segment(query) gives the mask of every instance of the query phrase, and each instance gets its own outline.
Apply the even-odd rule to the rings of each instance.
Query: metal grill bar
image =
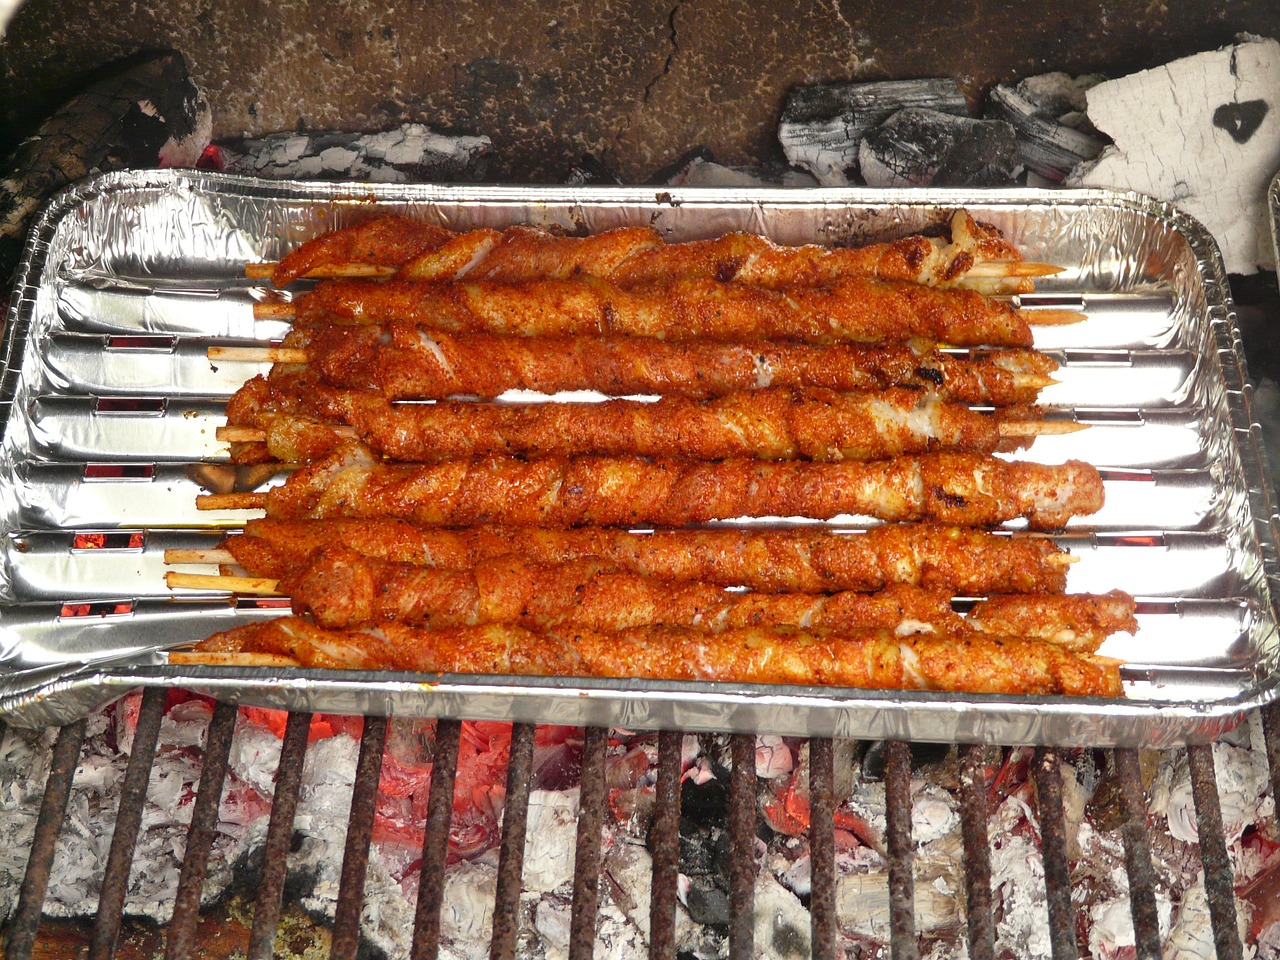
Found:
[[[373,715],[365,718],[356,770],[336,908],[331,953],[332,960],[355,960],[359,947],[360,923],[364,902],[364,890],[371,844],[383,757],[386,743],[388,722],[386,717]]]
[[[111,844],[108,855],[89,952],[89,960],[110,960],[114,953],[120,930],[134,850],[137,841],[150,773],[153,765],[167,694],[164,688],[148,688],[143,694],[131,752],[124,779]]]
[[[969,955],[973,960],[993,960],[995,953],[995,919],[992,901],[990,848],[988,830],[989,805],[983,747],[974,745],[965,749],[961,774],[961,820],[964,849],[967,904],[966,914]]]
[[[754,908],[756,815],[755,737],[747,734],[736,734],[731,737],[731,752],[732,768],[729,799],[729,830],[731,841],[730,876],[730,912],[729,953],[732,960],[750,960],[754,955]]]
[[[837,943],[835,853],[835,826],[834,753],[832,740],[825,738],[814,738],[809,741],[810,841],[811,873],[810,896],[812,956],[816,960],[835,960]]]
[[[661,731],[658,740],[657,776],[655,798],[655,815],[649,838],[653,857],[650,914],[650,960],[675,957],[675,926],[679,861],[679,821],[681,806],[681,755],[683,736],[679,731]]]
[[[450,827],[452,817],[460,741],[461,722],[454,720],[439,720],[436,727],[434,755],[426,821],[411,953],[411,960],[425,960],[439,955],[441,919]]]
[[[291,712],[287,718],[276,776],[276,784],[262,859],[262,867],[247,956],[251,960],[271,960],[287,871],[287,857],[291,844],[292,832],[312,714],[304,712]]]
[[[884,750],[890,927],[890,947],[893,960],[918,960],[919,953],[914,924],[913,844],[911,834],[910,745],[902,741],[886,741]]]
[[[584,732],[580,784],[579,817],[577,827],[569,954],[570,960],[589,960],[594,954],[603,832],[606,802],[605,763],[608,740],[608,729],[588,726]]]
[[[166,933],[166,960],[181,960],[197,955],[196,935],[201,897],[208,859],[215,833],[221,798],[226,781],[226,774],[237,714],[235,706],[220,702],[215,707],[207,730],[201,774],[195,801],[171,920]]]
[[[1071,900],[1071,882],[1061,777],[1056,751],[1042,748],[1036,751],[1033,770],[1040,817],[1040,826],[1052,955],[1055,960],[1077,960],[1079,955],[1075,932],[1075,913]]]
[[[1113,755],[1116,773],[1120,784],[1120,797],[1123,816],[1121,830],[1124,843],[1136,948],[1138,960],[1161,960],[1161,951],[1155,889],[1155,876],[1152,864],[1138,753],[1134,750],[1116,750]]]
[[[534,744],[536,728],[531,724],[514,724],[512,730],[495,902],[493,931],[490,954],[492,960],[514,960],[518,930],[519,910]]]
[[[129,872],[166,696],[154,688],[145,694],[126,776],[92,949],[109,958],[119,935]],[[212,717],[166,957],[193,955],[200,894],[235,726],[236,708],[219,703]],[[56,742],[30,860],[9,934],[6,957],[30,959],[84,732],[84,721],[62,729]],[[460,722],[439,721],[412,956],[417,960],[438,954],[448,838],[459,751]],[[355,783],[332,955],[352,959],[358,954],[360,917],[387,719],[367,717]],[[732,772],[729,801],[731,922],[729,947],[732,958],[753,955],[756,821],[755,737],[737,734],[731,738]],[[608,730],[594,727],[585,731],[570,951],[574,958],[590,957],[594,946],[603,821],[607,803],[604,776]],[[288,716],[249,956],[270,956],[284,882],[286,861],[311,716],[299,712]],[[491,957],[513,958],[516,945],[535,727],[517,723],[512,733]],[[889,741],[884,751],[892,956],[897,960],[916,960],[910,798],[911,748],[907,743]],[[681,732],[659,735],[657,805],[650,840],[654,854],[650,956],[672,957],[679,850]],[[1240,960],[1242,954],[1211,746],[1187,749],[1218,960]],[[834,758],[832,741],[815,737],[809,747],[811,822],[813,956],[837,956],[834,856]],[[968,887],[970,955],[979,960],[994,953],[986,778],[982,747],[964,749],[960,787]],[[1055,750],[1039,749],[1032,768],[1037,791],[1054,957],[1077,956],[1059,763]],[[1112,753],[1121,794],[1122,822],[1138,958],[1160,957],[1151,853],[1137,751],[1117,750]],[[1272,708],[1263,718],[1273,781],[1280,763],[1280,713]]]
[[[1280,700],[1266,707],[1261,712],[1265,745],[1267,753],[1271,778],[1272,795],[1280,809]]]
[[[58,834],[67,808],[75,771],[85,732],[85,720],[80,720],[61,728],[52,751],[50,769],[36,822],[33,843],[10,930],[6,952],[6,960],[30,960],[49,882]]]
[[[1201,857],[1204,869],[1204,880],[1218,960],[1241,960],[1243,952],[1238,932],[1231,867],[1227,853],[1212,748],[1207,745],[1189,747],[1188,751],[1193,799],[1196,808]]]

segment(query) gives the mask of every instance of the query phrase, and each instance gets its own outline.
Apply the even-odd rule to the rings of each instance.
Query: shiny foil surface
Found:
[[[77,185],[53,200],[32,232],[5,330],[2,406],[7,418],[0,461],[0,713],[19,726],[67,722],[138,686],[179,685],[239,702],[280,708],[849,737],[1164,747],[1212,739],[1277,694],[1276,521],[1224,270],[1213,241],[1200,225],[1168,205],[1136,195],[1093,191],[922,191],[459,187],[265,182],[189,170],[108,174]],[[1035,327],[1036,344],[1063,364],[1040,402],[1091,429],[1042,439],[1014,455],[1046,463],[1083,458],[1102,469],[1108,502],[1101,512],[1073,523],[1057,538],[1079,558],[1068,573],[1070,592],[1125,590],[1139,598],[1139,633],[1110,638],[1099,652],[1122,659],[1125,697],[1116,700],[950,694],[712,683],[459,676],[167,665],[165,651],[243,622],[288,611],[283,601],[239,601],[165,588],[163,554],[168,547],[213,547],[246,513],[195,511],[202,473],[227,457],[215,436],[228,395],[267,365],[209,362],[209,345],[279,340],[286,324],[251,317],[266,288],[244,277],[245,262],[276,259],[313,235],[385,212],[405,213],[458,229],[527,223],[582,234],[630,224],[652,224],[674,242],[745,229],[784,243],[849,244],[892,238],[945,224],[958,206],[999,227],[1028,259],[1063,264],[1022,306],[1081,304],[1089,319],[1079,324]],[[871,521],[846,516],[831,525],[855,530]]]

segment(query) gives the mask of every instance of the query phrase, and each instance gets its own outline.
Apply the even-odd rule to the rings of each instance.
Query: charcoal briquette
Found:
[[[899,111],[863,138],[858,154],[861,175],[868,185],[878,187],[968,186],[1005,186],[1014,182],[1021,168],[1014,128],[1004,121],[971,119],[922,108],[909,108]]]

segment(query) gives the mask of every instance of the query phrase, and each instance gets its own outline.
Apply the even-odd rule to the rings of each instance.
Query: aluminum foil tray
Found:
[[[8,415],[0,461],[0,715],[21,726],[66,722],[137,686],[179,685],[245,703],[282,708],[874,738],[1161,746],[1210,740],[1277,695],[1276,525],[1225,275],[1214,242],[1198,224],[1167,205],[1137,195],[1100,192],[615,189],[386,186],[262,182],[188,171],[109,174],[72,187],[48,206],[30,238],[5,330],[2,404]],[[998,226],[1032,258],[1068,266],[1036,294],[1085,305],[1085,323],[1036,328],[1037,343],[1064,364],[1043,400],[1093,427],[1069,436],[1040,438],[1022,455],[1047,462],[1082,456],[1103,469],[1108,503],[1101,513],[1070,526],[1060,538],[1080,558],[1068,574],[1071,591],[1127,590],[1139,598],[1140,632],[1109,639],[1102,652],[1125,660],[1123,700],[987,696],[727,684],[452,676],[167,665],[165,651],[241,622],[282,613],[280,602],[171,595],[163,585],[163,550],[170,546],[211,546],[244,515],[195,512],[200,476],[226,454],[213,437],[226,397],[259,367],[208,362],[209,344],[278,339],[282,324],[253,321],[251,305],[263,290],[243,277],[245,261],[276,259],[309,236],[386,210],[407,213],[458,228],[529,223],[583,232],[649,222],[676,241],[745,228],[784,242],[850,243],[888,238],[939,225],[959,206]]]

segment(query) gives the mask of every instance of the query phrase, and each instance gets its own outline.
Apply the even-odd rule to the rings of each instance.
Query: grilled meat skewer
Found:
[[[240,627],[214,636],[198,645],[198,652],[216,657],[231,652],[283,654],[306,666],[346,669],[385,669],[432,673],[506,674],[575,677],[605,677],[819,685],[833,687],[934,690],[1030,695],[1118,696],[1121,689],[1117,663],[1106,658],[1077,655],[1047,642],[978,636],[964,638],[896,637],[890,631],[870,630],[847,636],[798,631],[735,629],[714,635],[670,626],[606,632],[582,630],[532,631],[507,624],[430,631],[391,622],[354,631],[329,631],[296,617],[287,617]]]
[[[740,457],[768,460],[876,460],[937,450],[995,452],[1007,435],[1080,427],[1068,421],[1006,423],[1002,416],[987,416],[962,405],[945,403],[931,393],[903,389],[850,393],[816,390],[804,393],[778,387],[702,401],[663,397],[653,402],[620,398],[592,404],[556,402],[505,404],[447,401],[425,404],[393,404],[375,392],[335,390],[304,376],[250,379],[227,403],[227,428],[218,429],[219,439],[262,441],[232,444],[234,462],[305,462],[327,456],[345,437],[355,436],[380,455],[402,461],[426,462],[503,454],[528,456],[629,455],[715,460]]]
[[[293,472],[285,483],[262,494],[207,495],[196,499],[199,509],[265,508],[271,516],[289,519],[394,516],[425,524],[452,526],[491,522],[566,527],[583,525],[626,526],[641,524],[676,526],[747,517],[802,517],[828,520],[848,513],[886,520],[931,520],[968,526],[993,525],[1024,516],[1032,529],[1060,528],[1073,516],[1096,512],[1104,502],[1102,480],[1094,467],[1076,460],[1060,465],[1008,462],[982,454],[942,453],[867,463],[768,462],[744,460],[710,462],[630,457],[553,457],[532,461],[495,457],[430,465],[380,464],[361,445],[349,441],[328,456]]]
[[[426,330],[454,333],[486,333],[510,336],[635,336],[677,341],[700,340],[719,341],[782,338],[821,344],[851,342],[901,342],[921,337],[960,346],[1031,347],[1033,338],[1026,318],[1008,305],[966,290],[941,290],[911,283],[853,277],[817,287],[792,287],[782,291],[699,278],[657,281],[623,289],[599,279],[584,278],[507,284],[488,281],[433,284],[410,281],[328,280],[289,306],[298,323],[382,324],[394,320],[408,321]],[[255,306],[257,315],[277,315],[274,303]]]
[[[876,593],[737,593],[706,583],[669,581],[613,571],[598,559],[542,566],[511,555],[479,562],[473,569],[448,571],[366,557],[343,545],[322,548],[275,585],[275,591],[292,599],[294,612],[331,629],[389,620],[434,629],[490,623],[510,623],[537,630],[569,627],[613,631],[653,625],[678,626],[711,632],[750,627],[790,627],[840,633],[882,628],[900,635],[927,634],[959,636],[975,632],[1050,640],[1078,652],[1093,652],[1110,633],[1136,630],[1133,599],[1123,594],[1062,596],[1016,595],[980,602],[964,618],[953,611],[948,594],[897,584]]]
[[[951,241],[917,235],[862,247],[780,246],[761,236],[735,232],[709,240],[667,244],[652,227],[623,227],[585,238],[557,236],[535,228],[516,226],[505,230],[479,229],[458,233],[400,217],[384,217],[312,239],[284,258],[270,274],[273,284],[283,287],[302,276],[399,276],[407,279],[445,281],[467,279],[521,282],[541,278],[599,277],[623,285],[679,276],[698,276],[773,287],[822,284],[853,275],[916,282],[941,287],[965,287],[985,293],[1026,293],[1033,287],[1022,271],[1021,254],[992,227],[975,221],[960,210],[951,219]]]
[[[540,565],[596,561],[608,569],[670,581],[699,581],[723,587],[745,587],[757,592],[792,592],[877,591],[896,583],[958,595],[983,595],[995,593],[1062,593],[1070,555],[1045,537],[1008,537],[974,529],[928,525],[882,525],[863,532],[842,533],[819,529],[763,530],[662,530],[644,534],[608,528],[551,529],[480,526],[463,530],[443,530],[392,519],[297,521],[268,519],[248,520],[243,534],[229,537],[222,543],[237,565],[254,575],[280,579],[301,566],[318,550],[340,543],[368,557],[444,570],[466,570],[507,555]]]
[[[701,399],[765,387],[820,388],[843,391],[899,387],[935,389],[943,398],[964,403],[1006,405],[1034,402],[1040,388],[1049,384],[1058,363],[1040,352],[1018,349],[997,350],[967,359],[955,358],[926,345],[810,345],[784,341],[704,342],[669,343],[649,338],[604,337],[522,338],[475,334],[430,333],[410,323],[397,321],[364,327],[297,325],[284,340],[283,348],[305,350],[307,365],[334,387],[374,388],[391,400],[442,399],[456,394],[492,398],[510,389],[524,389],[547,393],[591,389],[611,395],[656,394]]]

